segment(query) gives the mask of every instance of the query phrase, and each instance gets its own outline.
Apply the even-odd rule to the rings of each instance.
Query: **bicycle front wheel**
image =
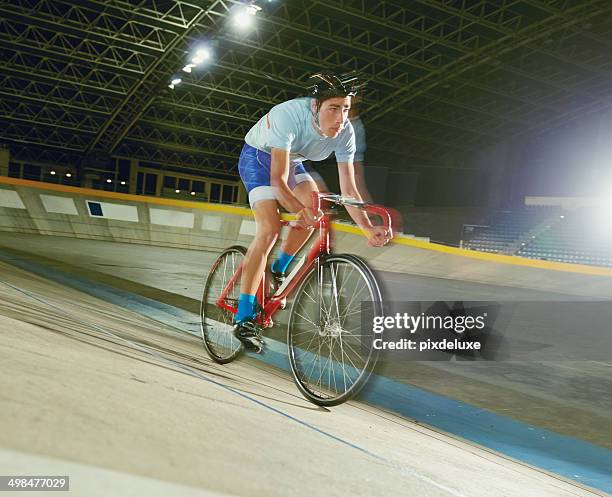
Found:
[[[306,398],[317,405],[332,406],[345,402],[358,393],[366,382],[375,363],[375,355],[370,334],[365,329],[362,333],[361,314],[363,303],[372,303],[374,315],[382,315],[382,300],[379,286],[373,273],[362,259],[352,255],[331,255],[321,259],[305,277],[296,294],[289,318],[288,341],[290,364],[297,387]]]
[[[209,355],[214,361],[222,364],[230,362],[236,358],[242,350],[242,344],[233,336],[234,320],[235,313],[219,305],[219,299],[224,291],[226,292],[223,302],[224,306],[236,309],[239,295],[241,277],[233,277],[241,265],[247,250],[241,246],[234,246],[225,250],[212,265],[204,289],[200,307],[201,327],[201,333],[204,345]]]

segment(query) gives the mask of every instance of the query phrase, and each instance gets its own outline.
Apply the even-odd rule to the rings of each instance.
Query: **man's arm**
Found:
[[[295,213],[303,209],[304,207],[288,186],[288,179],[290,168],[289,150],[271,148],[271,161],[270,182],[271,186],[275,188],[278,195],[279,203],[289,212]]]
[[[340,189],[343,196],[352,197],[359,201],[363,200],[356,186],[355,179],[354,165],[351,163],[338,163]],[[372,229],[372,225],[367,215],[363,210],[348,206],[346,206],[348,213],[359,227],[363,230]]]
[[[381,227],[376,227],[372,225],[365,211],[350,206],[346,206],[348,212],[359,228],[363,230],[368,237],[368,244],[375,246],[383,246],[389,241],[388,233]],[[340,189],[343,196],[352,197],[361,202],[362,200],[355,182],[355,173],[353,163],[338,163]]]
[[[368,203],[372,203],[372,198],[366,184],[364,166],[362,162],[354,162],[354,171],[356,187],[360,194],[363,201]]]
[[[271,159],[270,182],[271,186],[275,188],[278,196],[279,203],[289,212],[298,214],[298,221],[302,227],[312,226],[315,221],[312,211],[311,206],[304,206],[293,193],[288,185],[288,180],[290,168],[290,158],[288,150],[273,148],[271,150]]]

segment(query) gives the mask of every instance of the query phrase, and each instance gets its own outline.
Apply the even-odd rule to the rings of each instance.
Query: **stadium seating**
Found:
[[[612,267],[612,228],[602,215],[601,209],[583,208],[572,210],[562,210],[557,207],[525,207],[512,211],[505,211],[494,214],[484,226],[464,226],[463,248],[487,252],[522,256],[527,258],[560,262]]]

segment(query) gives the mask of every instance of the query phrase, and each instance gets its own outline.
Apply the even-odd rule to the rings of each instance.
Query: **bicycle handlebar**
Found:
[[[316,192],[312,192],[312,204],[313,212],[316,213],[321,210],[322,200],[334,204],[358,208],[374,215],[378,216],[382,219],[384,229],[388,231],[390,238],[393,238],[393,219],[389,209],[377,204],[364,203],[350,197],[346,197],[336,194]]]

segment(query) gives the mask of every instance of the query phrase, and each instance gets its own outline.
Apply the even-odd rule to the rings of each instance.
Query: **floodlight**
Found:
[[[233,15],[233,21],[234,25],[240,29],[247,29],[253,24],[255,16],[262,8],[253,4],[248,5],[236,9]]]
[[[196,53],[194,57],[193,57],[191,61],[194,66],[193,67],[200,64],[206,60],[210,59],[210,51],[206,48],[201,48],[196,51]]]

